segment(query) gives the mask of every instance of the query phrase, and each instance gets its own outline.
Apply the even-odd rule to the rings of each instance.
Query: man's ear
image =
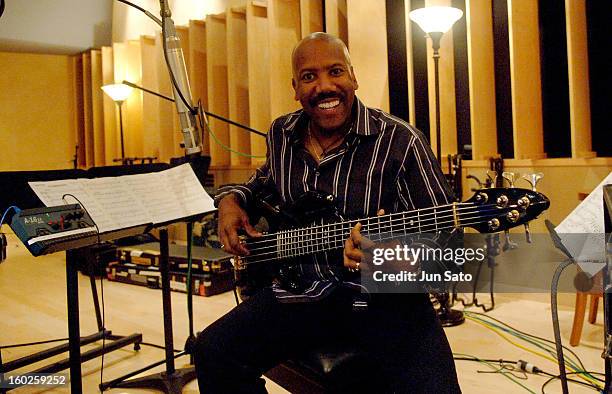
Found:
[[[297,95],[297,83],[293,77],[292,79],[292,86],[294,90],[294,99],[295,101],[299,101],[299,99]]]
[[[359,86],[358,87],[358,82],[355,75],[354,71],[353,66],[350,66],[351,76],[352,79],[354,84],[354,90],[357,90]]]

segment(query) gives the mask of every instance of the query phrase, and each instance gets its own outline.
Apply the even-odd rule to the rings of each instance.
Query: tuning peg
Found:
[[[518,244],[512,241],[510,237],[510,234],[508,230],[505,230],[505,243],[502,249],[505,251],[515,249],[518,247]]]
[[[476,189],[472,188],[472,191],[476,191],[482,189],[484,186],[480,179],[475,176],[470,174],[471,175],[467,175],[466,179],[472,179],[476,181],[478,185],[478,188]]]
[[[491,175],[491,171],[487,170],[486,174],[487,178],[486,183],[488,186],[486,187],[495,187],[496,183],[497,176],[493,171],[493,175]]]
[[[502,177],[509,183],[509,187],[512,188],[514,187],[515,178],[517,174],[513,172],[502,172]]]
[[[537,184],[542,177],[543,179],[543,173],[539,172],[538,173],[524,174],[522,178],[526,180],[531,186],[532,187],[532,191],[536,191],[536,188]]]
[[[530,231],[529,225],[530,224],[526,223],[524,225],[525,228],[526,240],[528,243],[532,243],[532,239]]]

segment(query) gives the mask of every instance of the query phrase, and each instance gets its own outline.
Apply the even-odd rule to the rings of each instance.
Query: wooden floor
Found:
[[[67,336],[66,313],[65,265],[63,252],[34,259],[11,235],[9,239],[8,259],[0,265],[0,345],[39,341]],[[163,345],[161,291],[104,280],[104,290],[106,327],[117,334],[142,333],[144,341]],[[544,370],[557,374],[558,370],[556,364],[512,345],[493,332],[471,321],[446,331],[454,352],[470,354],[483,358],[528,360]],[[553,337],[550,315],[549,295],[498,295],[496,308],[489,314],[524,331],[549,338]],[[478,373],[493,370],[478,363],[457,360],[456,364],[463,393],[513,393],[530,392],[498,373]],[[130,347],[107,354],[104,359],[104,381],[109,380],[164,358],[162,350],[144,346],[137,352]],[[208,298],[194,296],[194,312],[197,329],[204,327],[235,306],[232,292]],[[603,363],[601,358],[602,316],[596,325],[585,324],[581,345],[575,349],[589,370],[603,371]],[[82,335],[89,335],[97,329],[88,277],[79,276],[79,285],[81,328]],[[186,299],[184,294],[174,293],[172,297],[175,347],[181,348],[188,334]],[[84,393],[96,393],[100,381],[101,357],[82,364]],[[6,362],[46,347],[45,346],[3,349],[2,360]],[[566,306],[560,310],[563,342],[568,343],[573,311]],[[527,380],[516,380],[537,394],[546,377],[530,375]],[[12,391],[16,393],[67,393],[69,388],[46,390],[30,387]],[[269,380],[267,387],[270,393],[287,393]],[[580,386],[570,385],[571,393],[586,393],[594,391]],[[115,389],[108,393],[147,393],[155,391]],[[185,387],[184,393],[198,393],[195,380]],[[556,382],[546,387],[548,393],[560,392],[560,384]],[[189,361],[184,357],[177,360],[178,368]]]

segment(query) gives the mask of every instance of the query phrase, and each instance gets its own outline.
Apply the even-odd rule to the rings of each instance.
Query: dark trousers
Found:
[[[241,304],[201,332],[197,339],[195,350],[195,363],[200,391],[205,394],[228,393],[266,393],[262,374],[283,361],[326,343],[336,343],[340,341],[352,341],[367,353],[376,369],[371,371],[372,376],[387,383],[388,387],[377,392],[410,393],[460,393],[450,346],[426,294],[386,294],[374,295],[367,311],[353,312],[351,307],[353,298],[348,290],[340,289],[321,301],[314,303],[279,303],[270,289],[265,289]]]

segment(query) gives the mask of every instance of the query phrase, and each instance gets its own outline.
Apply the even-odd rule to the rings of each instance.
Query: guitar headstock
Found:
[[[502,231],[525,224],[538,217],[541,213],[549,208],[550,202],[546,196],[536,191],[519,188],[490,188],[478,190],[466,203],[472,203],[476,209],[480,219],[476,223],[470,224],[469,219],[465,225],[473,228],[482,233],[488,233]]]

